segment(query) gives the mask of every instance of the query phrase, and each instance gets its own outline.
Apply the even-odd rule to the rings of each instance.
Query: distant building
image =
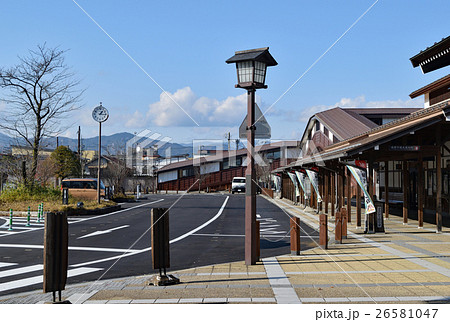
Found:
[[[226,151],[217,150],[215,155],[211,154],[192,159],[174,163],[168,165],[163,167],[157,171],[158,190],[228,190],[231,185],[232,178],[245,176],[247,149]],[[270,176],[270,171],[295,160],[300,156],[299,141],[281,141],[254,147],[258,156],[255,159],[256,167],[266,174]]]

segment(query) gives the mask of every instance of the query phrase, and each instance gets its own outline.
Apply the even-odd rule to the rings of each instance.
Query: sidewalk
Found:
[[[421,303],[450,303],[450,229],[445,227],[442,234],[436,234],[434,225],[424,223],[424,229],[418,229],[417,221],[411,221],[404,226],[400,217],[392,216],[385,220],[386,234],[365,235],[355,227],[355,214],[348,226],[348,238],[341,244],[330,243],[327,251],[317,247],[303,252],[298,256],[286,255],[264,259],[255,266],[247,266],[242,262],[214,265],[173,272],[168,272],[180,278],[181,284],[164,287],[148,286],[151,275],[131,277],[72,285],[68,285],[62,293],[63,298],[73,303],[93,304],[144,303],[336,303],[400,303],[404,304]],[[51,293],[43,294],[41,290],[27,293],[17,294],[0,297],[0,303],[43,303],[51,301]],[[300,217],[302,221],[314,228],[318,228],[318,216],[313,212],[307,212],[287,201],[278,199],[272,200],[289,214]],[[329,229],[334,230],[334,218],[329,216]]]

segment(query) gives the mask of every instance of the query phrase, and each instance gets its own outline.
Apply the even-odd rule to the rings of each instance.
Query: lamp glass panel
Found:
[[[255,61],[255,83],[259,83],[264,84],[265,79],[266,65],[265,63],[257,61]]]
[[[253,66],[252,61],[243,61],[237,63],[237,66],[239,78],[238,82],[241,83],[248,82],[252,82],[253,80]]]

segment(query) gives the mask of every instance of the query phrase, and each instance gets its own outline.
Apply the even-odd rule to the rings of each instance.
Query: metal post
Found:
[[[9,225],[8,231],[14,230],[13,229],[12,227],[13,223],[13,212],[11,208],[10,210]]]
[[[97,181],[97,201],[99,205],[100,203],[100,175],[101,157],[101,122],[99,122],[99,132],[98,151],[98,162]]]
[[[245,214],[245,261],[246,265],[255,265],[257,260],[256,247],[256,200],[255,181],[254,154],[255,132],[254,133],[255,114],[255,88],[250,88],[247,93],[248,98],[247,115],[247,166],[245,175],[246,177],[246,191]]]
[[[30,206],[28,206],[27,219],[27,223],[26,225],[27,227],[30,226],[30,216],[31,218],[30,210]]]

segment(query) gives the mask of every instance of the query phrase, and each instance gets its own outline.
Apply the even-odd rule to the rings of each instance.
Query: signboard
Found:
[[[420,151],[420,146],[408,146],[400,145],[398,146],[389,146],[389,151],[393,151],[408,152],[413,152]]]
[[[255,104],[255,139],[270,139],[271,137],[271,128],[267,121],[262,112],[256,103]],[[239,128],[239,138],[247,139],[247,114],[244,119]]]

